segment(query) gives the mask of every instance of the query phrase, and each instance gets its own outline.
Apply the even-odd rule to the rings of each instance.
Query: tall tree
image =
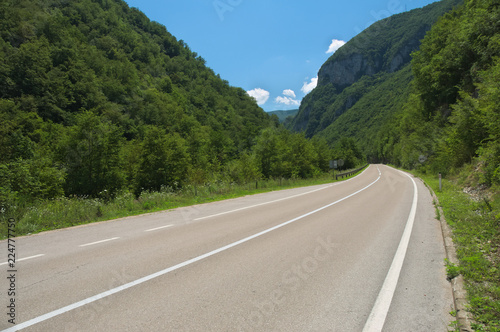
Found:
[[[119,128],[103,118],[87,111],[76,116],[76,125],[71,127],[62,148],[63,163],[67,173],[66,190],[66,194],[96,196],[105,194],[105,191],[112,195],[122,188],[123,184],[124,176],[121,163],[120,152],[123,142],[122,132]]]
[[[167,187],[174,189],[178,189],[185,181],[188,173],[189,159],[185,140],[177,134],[167,134],[164,130],[154,126],[148,126],[143,142],[141,144],[141,149],[140,164],[137,177],[136,195],[145,190],[159,191]]]

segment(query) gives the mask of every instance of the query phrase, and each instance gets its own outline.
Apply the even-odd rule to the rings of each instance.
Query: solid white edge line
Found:
[[[119,237],[114,237],[116,238],[112,238],[103,240],[90,243],[79,245],[79,247],[83,247],[99,244],[115,240],[119,239]]]
[[[211,218],[220,216],[236,212],[261,206],[278,202],[285,200],[294,198],[309,194],[329,188],[338,184],[338,182],[332,184],[324,186],[324,187],[303,193],[271,201],[258,204],[237,209],[224,212],[207,216],[194,219],[194,221],[198,221]],[[369,167],[367,167],[360,175],[364,173]],[[349,181],[353,179],[348,180],[342,182],[344,183]]]
[[[44,254],[40,254],[32,256],[19,259],[16,259],[16,263],[18,262],[27,260],[36,258],[46,255]],[[8,262],[3,262],[5,263],[0,263],[0,266],[8,264]]]
[[[172,225],[168,225],[164,226],[151,229],[146,230],[143,232],[150,232],[163,229],[168,228],[174,226]]]
[[[295,222],[306,217],[328,208],[345,200],[367,189],[379,181],[381,177],[380,176],[373,182],[367,186],[341,199],[308,213],[266,230],[256,234],[210,252],[158,272],[139,279],[88,298],[81,301],[32,319],[2,331],[3,332],[7,332],[16,331],[20,329],[26,328],[54,317],[104,298],[119,292],[138,285],[176,270],[217,254],[244,243]]]
[[[406,226],[396,253],[390,268],[369,317],[364,326],[363,332],[375,332],[382,331],[397,285],[405,258],[411,235],[416,215],[418,200],[418,189],[414,179],[410,177],[407,173],[401,172],[410,178],[413,183],[414,193],[412,206],[410,212]]]

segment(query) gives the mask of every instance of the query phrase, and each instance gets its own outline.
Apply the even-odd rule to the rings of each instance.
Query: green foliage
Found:
[[[66,193],[72,195],[95,197],[108,191],[110,195],[114,195],[123,185],[123,178],[122,167],[120,157],[120,152],[123,142],[123,137],[120,129],[102,118],[90,112],[84,112],[76,115],[76,124],[68,129],[66,139],[63,141],[61,149],[62,158],[62,164],[67,173],[67,180],[65,184]]]
[[[277,118],[267,115],[243,89],[232,87],[205,65],[205,60],[171,35],[164,26],[151,21],[142,13],[120,0],[99,1],[95,0],[58,1],[8,0],[0,2],[0,181],[0,221],[12,216],[21,221],[20,231],[25,233],[62,227],[109,217],[108,205],[123,204],[118,209],[134,213],[169,207],[168,200],[180,193],[198,194],[228,191],[235,185],[255,187],[255,182],[265,178],[267,182],[314,177],[327,172],[332,150],[321,140],[310,141],[302,135],[290,133],[281,127]]]
[[[354,168],[358,166],[364,162],[363,155],[359,149],[354,139],[346,137],[342,137],[338,142],[335,147],[334,155],[334,159],[340,159],[344,160],[344,165],[341,167],[344,169],[349,169]]]
[[[141,145],[141,151],[138,171],[137,174],[137,181],[136,194],[139,195],[143,190],[154,191],[159,191],[163,188],[170,188],[177,189],[181,186],[186,176],[188,164],[188,156],[185,141],[177,134],[167,134],[161,129],[152,125],[146,131],[144,140]]]
[[[491,186],[500,183],[498,177],[500,166],[500,147],[499,126],[500,120],[498,106],[500,90],[498,84],[500,78],[498,60],[500,49],[498,42],[500,9],[493,5],[494,1],[466,1],[464,5],[440,19],[426,36],[419,52],[415,53],[412,66],[415,77],[412,95],[401,113],[393,118],[394,122],[399,123],[400,129],[392,133],[392,141],[399,141],[390,152],[392,162],[411,168],[419,166],[424,170],[446,174],[478,160],[482,173],[481,182]],[[413,154],[413,161],[419,154],[428,157],[428,161],[421,165],[408,159],[408,154]],[[405,141],[409,144],[400,147]],[[424,132],[418,128],[425,128]]]
[[[432,116],[437,111],[441,111],[445,116],[448,105],[454,103],[458,97],[461,89],[469,93],[474,92],[478,72],[491,66],[493,57],[498,55],[498,20],[500,13],[496,1],[466,1],[465,5],[451,13],[444,16],[439,21],[426,36],[421,46],[421,50],[414,55],[413,68],[415,75],[415,81],[424,102],[425,111]]]
[[[304,134],[292,133],[282,128],[268,128],[258,137],[254,149],[255,157],[258,163],[261,173],[264,178],[306,178],[311,177],[318,173],[327,171],[327,162],[331,159],[332,151],[323,140],[307,140]]]
[[[483,134],[485,137],[478,149],[479,158],[484,164],[484,176],[483,181],[490,185],[500,185],[500,102],[500,59],[495,57],[493,66],[488,70],[481,73],[480,75],[482,82],[478,83],[479,90],[478,113],[477,115],[480,126],[484,131]],[[500,49],[498,54],[500,57]]]
[[[157,191],[163,186],[179,188],[185,183],[188,174],[205,172],[198,181],[205,182],[211,172],[221,172],[224,165],[236,159],[254,144],[253,139],[272,121],[242,89],[231,87],[205,65],[205,61],[160,25],[151,21],[138,10],[130,8],[121,0],[106,1],[80,0],[70,2],[21,0],[17,1],[3,1],[0,5],[0,121],[0,161],[4,183],[1,190],[9,197],[29,196],[29,200],[68,195],[110,198],[123,188],[132,189],[140,195],[140,188]]]
[[[452,263],[447,259],[445,259],[446,270],[447,274],[447,279],[450,281],[459,276],[460,274],[460,267]]]
[[[230,176],[231,180],[236,183],[241,184],[252,183],[261,179],[262,175],[260,169],[259,161],[257,159],[256,154],[243,153],[238,160],[235,160],[227,165],[226,173]]]
[[[331,145],[343,137],[353,138],[357,143],[365,156],[374,161],[383,160],[388,157],[378,151],[383,149],[381,135],[387,136],[393,130],[396,122],[388,120],[399,113],[406,101],[409,94],[411,78],[410,66],[406,67],[392,74],[380,74],[373,77],[366,77],[343,91],[339,98],[327,108],[337,109],[338,102],[344,103],[344,99],[352,98],[356,94],[360,99],[345,112],[332,121],[325,115],[321,123],[328,124],[317,136],[325,138]]]
[[[286,148],[284,142],[279,140],[279,133],[273,128],[267,128],[258,138],[254,150],[262,173],[265,178],[281,176],[283,160],[280,158],[283,154],[283,150]]]

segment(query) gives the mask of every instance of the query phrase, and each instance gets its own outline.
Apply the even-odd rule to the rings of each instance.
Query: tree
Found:
[[[330,165],[329,163],[332,158],[332,151],[325,138],[318,138],[316,137],[312,139],[312,143],[315,157],[314,161],[315,166],[319,171],[327,173],[330,169]]]
[[[122,131],[117,127],[105,119],[92,113],[87,111],[76,116],[76,125],[71,127],[62,147],[63,164],[67,173],[67,178],[65,186],[66,193],[70,194],[95,197],[106,193],[106,197],[110,195],[114,195],[123,186],[124,176],[121,163],[120,152],[123,142]]]
[[[14,53],[10,62],[12,65],[10,76],[15,84],[15,87],[12,91],[12,96],[18,97],[23,94],[27,94],[41,97],[47,88],[48,82],[47,74],[52,66],[49,50],[49,43],[45,36],[23,44],[19,47],[18,52]]]
[[[260,170],[264,178],[269,178],[280,174],[276,174],[277,165],[279,162],[278,156],[281,143],[279,141],[276,129],[272,128],[266,128],[257,139],[256,143],[254,147],[254,151],[257,159],[260,166]]]
[[[180,188],[185,181],[188,173],[189,159],[185,142],[178,134],[168,134],[162,129],[155,126],[148,126],[145,135],[144,139],[141,144],[141,153],[135,192],[137,196],[144,190],[160,191],[165,187],[176,189]]]
[[[227,168],[227,172],[231,178],[231,180],[236,182],[240,184],[251,183],[260,179],[261,179],[262,175],[259,169],[259,164],[254,153],[253,155],[247,152],[242,154],[238,160],[235,160],[228,164]]]
[[[335,159],[340,159],[344,160],[344,165],[343,167],[347,169],[351,168],[355,168],[357,166],[362,162],[363,156],[356,143],[353,138],[343,137],[336,145],[334,151]]]
[[[284,140],[290,147],[288,155],[283,156],[283,159],[289,161],[291,164],[291,174],[287,174],[291,177],[308,178],[313,176],[315,169],[314,162],[316,158],[315,150],[310,140],[307,140],[303,133],[298,134],[286,135],[286,140]]]

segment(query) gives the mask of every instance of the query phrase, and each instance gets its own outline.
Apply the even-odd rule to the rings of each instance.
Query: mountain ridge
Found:
[[[285,123],[285,121],[290,121],[289,118],[291,119],[292,118],[297,114],[299,110],[297,109],[293,109],[295,110],[281,110],[271,111],[267,113],[271,115],[276,115],[281,123]]]

